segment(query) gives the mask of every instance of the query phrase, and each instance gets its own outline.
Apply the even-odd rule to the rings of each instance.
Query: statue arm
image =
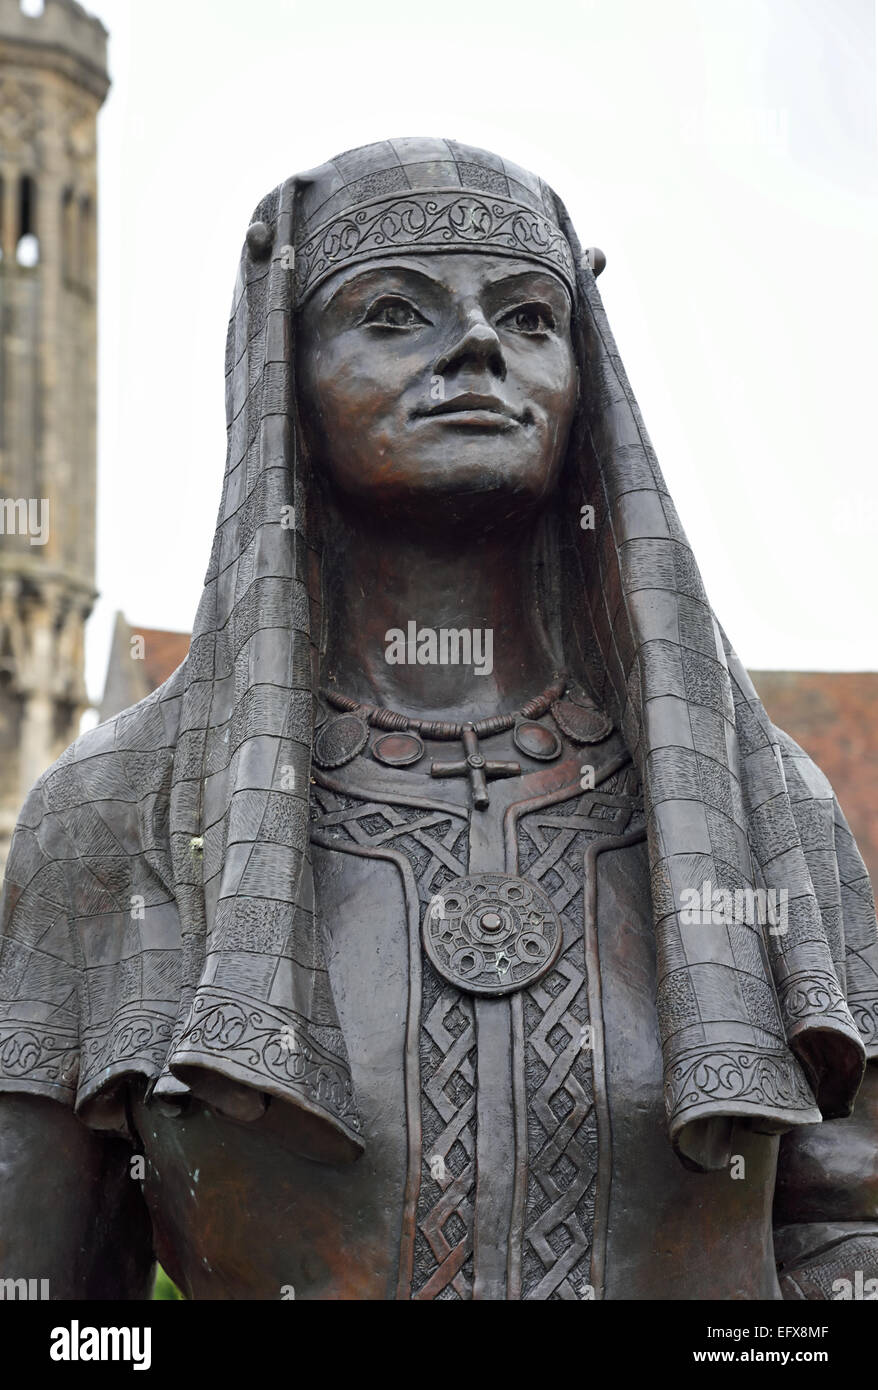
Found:
[[[154,1268],[151,1226],[139,1183],[130,1175],[131,1144],[90,1131],[67,1106],[35,1095],[1,1094],[0,1099],[0,1280],[47,1280],[50,1299],[148,1299]],[[4,1285],[5,1297],[13,1296]]]
[[[852,1116],[790,1131],[781,1141],[774,1209],[775,1247],[781,1291],[786,1299],[878,1298],[878,1061],[869,1062]]]

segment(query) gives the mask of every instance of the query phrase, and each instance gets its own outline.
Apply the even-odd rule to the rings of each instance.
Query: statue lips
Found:
[[[449,424],[500,431],[510,429],[527,422],[530,412],[526,411],[523,416],[518,416],[510,406],[496,396],[466,392],[438,403],[427,410],[414,412],[419,418],[446,418]]]

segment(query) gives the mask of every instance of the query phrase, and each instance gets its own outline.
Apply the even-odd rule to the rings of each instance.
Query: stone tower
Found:
[[[87,699],[84,681],[84,627],[95,598],[96,382],[96,118],[109,86],[106,64],[106,30],[72,0],[0,0],[0,871],[22,800],[33,781],[76,735]]]

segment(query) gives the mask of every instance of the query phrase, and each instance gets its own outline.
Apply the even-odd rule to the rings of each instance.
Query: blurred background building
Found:
[[[773,723],[787,732],[813,758],[832,784],[874,884],[878,884],[878,674],[869,672],[750,671],[751,678]]]
[[[0,0],[0,867],[23,798],[36,777],[75,737],[88,700],[84,680],[84,627],[95,598],[96,381],[97,365],[96,284],[96,120],[109,86],[106,64],[106,30],[72,0],[46,0],[43,6]]]
[[[144,698],[167,679],[187,656],[191,634],[132,626],[121,612],[117,611],[104,689],[99,709],[99,718],[102,722]]]

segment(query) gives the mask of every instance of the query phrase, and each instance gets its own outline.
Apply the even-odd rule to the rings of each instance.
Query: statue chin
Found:
[[[357,468],[358,461],[349,454],[320,470],[329,483],[333,502],[348,518],[376,523],[399,521],[411,526],[425,526],[435,531],[463,525],[496,524],[500,515],[505,524],[524,524],[537,517],[557,487],[561,463],[524,450],[466,441],[452,453],[416,452],[410,449],[393,450],[393,467],[377,466],[373,460]]]

